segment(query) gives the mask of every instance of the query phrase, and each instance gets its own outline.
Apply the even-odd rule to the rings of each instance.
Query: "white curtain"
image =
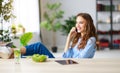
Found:
[[[25,28],[27,33],[28,32],[33,32],[34,34],[34,36],[31,43],[35,42],[40,41],[39,35],[40,33],[40,28],[39,24],[40,26],[39,19],[39,5],[38,0],[14,0],[14,4],[13,2],[14,7],[14,11],[13,11],[16,17],[17,18],[13,20],[13,23],[17,25],[20,24],[22,24]]]

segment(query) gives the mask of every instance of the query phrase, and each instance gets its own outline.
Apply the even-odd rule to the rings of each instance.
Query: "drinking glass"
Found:
[[[14,56],[15,64],[20,64],[21,53],[19,48],[15,48],[14,51]]]

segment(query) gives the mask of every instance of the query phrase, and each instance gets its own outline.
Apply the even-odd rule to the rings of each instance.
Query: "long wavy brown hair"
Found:
[[[85,29],[85,33],[84,33],[83,37],[81,37],[81,33],[77,33],[77,34],[73,40],[72,43],[73,41],[72,46],[73,47],[74,47],[78,41],[80,37],[81,39],[81,43],[79,43],[78,48],[79,49],[84,49],[86,44],[87,44],[87,40],[91,37],[95,37],[97,42],[98,37],[97,39],[96,29],[94,25],[92,17],[87,13],[80,13],[75,17],[79,17],[79,16],[83,17],[86,21]],[[97,44],[96,43],[96,45],[97,45]]]

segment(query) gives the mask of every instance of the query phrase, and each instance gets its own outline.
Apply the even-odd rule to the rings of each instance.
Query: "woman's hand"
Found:
[[[14,53],[12,53],[9,58],[10,59],[14,58]]]
[[[70,45],[70,43],[72,40],[77,34],[76,28],[74,27],[73,26],[69,33],[67,38],[66,43],[64,50],[65,53],[68,49]]]
[[[11,48],[11,52],[12,52],[9,58],[9,59],[14,58],[14,48]]]
[[[72,27],[72,28],[69,33],[68,38],[70,41],[77,35],[76,27]]]

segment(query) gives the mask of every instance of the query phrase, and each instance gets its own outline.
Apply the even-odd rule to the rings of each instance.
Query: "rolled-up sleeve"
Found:
[[[69,48],[68,51],[63,53],[63,58],[72,58],[73,52],[72,48]]]

